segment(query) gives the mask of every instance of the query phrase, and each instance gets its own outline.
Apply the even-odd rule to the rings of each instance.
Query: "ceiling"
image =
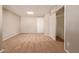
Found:
[[[20,16],[43,16],[47,13],[51,11],[50,10],[55,8],[57,6],[55,5],[5,5],[4,8],[8,9],[10,11],[15,13]],[[29,15],[25,13],[28,11],[33,11],[34,13],[34,15]]]

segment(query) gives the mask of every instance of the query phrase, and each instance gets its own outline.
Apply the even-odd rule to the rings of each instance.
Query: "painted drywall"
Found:
[[[3,40],[5,40],[17,34],[19,34],[19,16],[18,16],[10,11],[5,9],[3,9]]]
[[[42,33],[43,31],[43,24],[41,20],[43,20],[43,18],[39,17],[31,17],[23,16],[25,17],[21,17],[21,33]],[[39,21],[40,21],[40,22],[39,23]],[[42,23],[42,24],[41,25],[41,23]],[[39,27],[40,27],[40,28],[39,29]]]
[[[49,36],[55,40],[56,40],[56,13],[54,12],[50,14],[51,13],[49,13],[44,16],[44,34]]]
[[[1,49],[2,46],[2,6],[0,4],[0,51],[2,48]]]
[[[65,7],[65,50],[69,51],[70,52],[79,52],[79,45],[78,47],[79,43],[79,26],[78,28],[79,22],[79,6],[75,5],[70,6],[72,5],[68,5],[66,6]]]
[[[60,38],[64,39],[64,7],[60,9],[56,12],[56,36],[60,37]]]
[[[45,15],[44,18],[44,34],[47,35],[49,34],[49,18],[50,14],[49,13]]]
[[[37,23],[36,25],[36,18],[34,17],[21,17],[21,33],[36,33],[37,32],[36,27]]]
[[[55,40],[56,40],[56,13],[52,13],[49,17],[49,36]]]

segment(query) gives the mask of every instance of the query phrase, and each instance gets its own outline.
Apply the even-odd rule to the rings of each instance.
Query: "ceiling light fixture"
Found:
[[[27,11],[26,13],[30,15],[33,15],[35,13],[32,11]]]

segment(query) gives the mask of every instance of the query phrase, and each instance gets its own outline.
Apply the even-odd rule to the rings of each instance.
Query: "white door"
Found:
[[[37,18],[37,33],[43,33],[44,25],[44,19],[40,17],[41,18]]]

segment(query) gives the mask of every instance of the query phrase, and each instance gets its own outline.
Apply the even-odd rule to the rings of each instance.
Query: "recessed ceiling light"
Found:
[[[26,13],[30,15],[33,15],[35,13],[32,11],[27,11]]]

